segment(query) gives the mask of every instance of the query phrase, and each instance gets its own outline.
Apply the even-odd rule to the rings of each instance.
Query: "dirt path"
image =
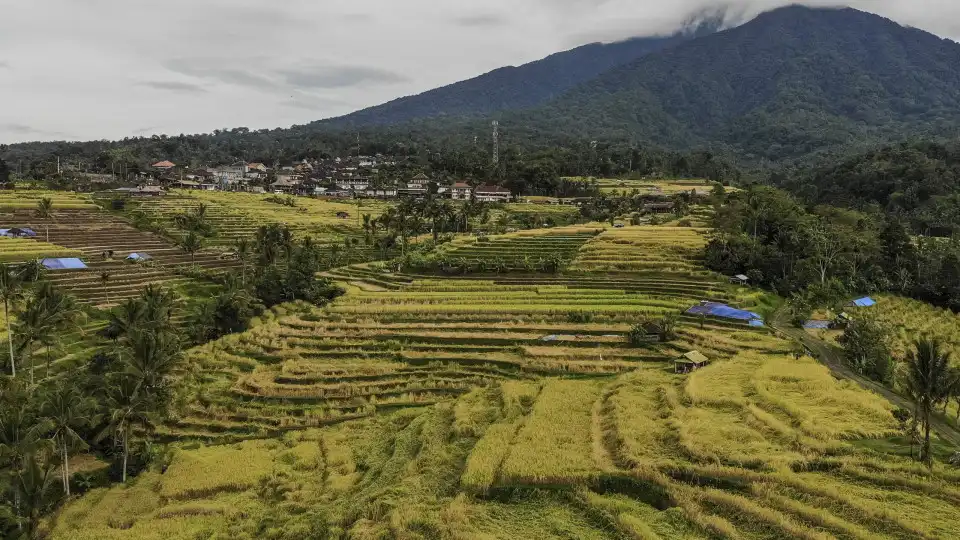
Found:
[[[773,319],[770,323],[771,327],[793,340],[802,344],[808,349],[813,352],[816,358],[830,369],[836,377],[854,381],[861,386],[882,396],[895,405],[913,411],[913,402],[887,387],[864,376],[851,369],[844,360],[842,350],[838,347],[817,338],[802,329],[792,327],[786,319],[787,315],[783,309],[773,315]],[[949,420],[942,413],[935,413],[931,418],[931,426],[941,439],[960,448],[960,429]]]

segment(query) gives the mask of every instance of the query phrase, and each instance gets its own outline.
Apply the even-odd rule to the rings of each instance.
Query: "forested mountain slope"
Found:
[[[507,66],[476,77],[412,96],[404,97],[341,117],[320,121],[319,125],[337,127],[351,127],[384,125],[435,117],[463,117],[531,107],[542,104],[576,86],[592,79],[609,70],[636,60],[644,56],[717,31],[722,23],[722,17],[709,17],[670,36],[640,37],[613,43],[593,43],[551,55],[543,59],[519,66]]]
[[[789,158],[844,144],[899,138],[906,134],[936,135],[951,132],[960,124],[960,44],[854,9],[816,9],[794,6],[768,12],[740,27],[696,39],[610,71],[541,108],[507,115],[503,124],[522,130],[524,136],[565,133],[597,138],[616,137],[676,146],[724,145],[747,158]]]

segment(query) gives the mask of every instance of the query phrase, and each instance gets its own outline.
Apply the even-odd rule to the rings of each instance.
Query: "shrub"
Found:
[[[593,313],[585,311],[572,311],[567,314],[567,318],[568,322],[572,323],[581,324],[589,324],[593,319]]]

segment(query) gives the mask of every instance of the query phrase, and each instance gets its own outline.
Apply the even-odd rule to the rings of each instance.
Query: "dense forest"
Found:
[[[818,167],[777,173],[771,177],[771,182],[792,192],[809,204],[828,204],[866,210],[873,206],[877,206],[903,219],[916,233],[939,236],[948,236],[960,230],[960,144],[925,141],[883,147],[864,153],[850,156]]]
[[[765,13],[743,26],[690,41],[610,71],[540,109],[505,116],[504,123],[522,125],[529,137],[561,132],[596,138],[628,138],[653,141],[677,148],[705,145],[725,147],[749,161],[794,159],[832,148],[901,138],[908,134],[953,134],[960,118],[960,44],[856,10],[815,9],[794,6]]]

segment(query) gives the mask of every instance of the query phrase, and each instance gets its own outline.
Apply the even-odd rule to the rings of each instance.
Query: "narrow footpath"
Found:
[[[882,396],[895,405],[912,411],[914,407],[913,402],[887,387],[868,378],[851,369],[844,360],[842,349],[836,346],[814,337],[803,329],[795,328],[788,322],[786,310],[782,309],[774,314],[772,321],[768,321],[771,327],[775,330],[795,341],[800,343],[812,352],[818,360],[829,368],[836,377],[854,381],[861,386]],[[940,438],[955,446],[960,450],[960,431],[953,421],[942,414],[935,412],[931,419],[931,426]]]

